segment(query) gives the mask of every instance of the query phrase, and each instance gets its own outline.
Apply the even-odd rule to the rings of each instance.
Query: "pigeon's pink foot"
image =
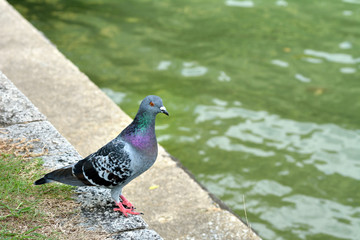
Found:
[[[126,217],[128,217],[128,214],[137,215],[141,214],[138,212],[134,212],[133,209],[131,209],[125,208],[121,202],[117,203],[115,201],[116,205],[120,208],[116,208],[112,209],[115,211],[119,211]]]
[[[134,208],[133,204],[131,204],[122,194],[120,197],[122,201],[122,205],[128,208],[133,210]]]

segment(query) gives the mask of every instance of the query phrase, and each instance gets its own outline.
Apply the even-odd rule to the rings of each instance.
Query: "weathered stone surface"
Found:
[[[22,123],[34,121],[45,120],[45,116],[39,112],[35,106],[31,102],[26,100],[25,96],[14,86],[12,82],[8,80],[4,74],[0,70],[0,126],[10,125],[17,123]]]
[[[160,240],[162,239],[155,231],[146,229],[143,229],[139,230],[132,231],[126,232],[124,232],[120,234],[113,237],[114,239],[121,240]]]
[[[82,212],[83,216],[87,219],[86,225],[90,226],[93,225],[100,225],[106,232],[113,233],[127,231],[135,229],[144,229],[148,227],[148,224],[143,220],[141,216],[129,215],[129,217],[124,217],[121,213],[113,211],[113,209],[115,206],[113,201],[110,196],[110,190],[106,189],[90,187],[81,187],[77,189],[78,196],[78,200],[82,205]]]
[[[26,141],[30,141],[33,146],[32,152],[36,154],[46,153],[40,157],[44,160],[44,165],[49,168],[57,168],[74,163],[76,160],[80,160],[82,158],[80,156],[67,140],[62,137],[51,124],[47,121],[39,121],[37,122],[32,122],[25,124],[18,124],[12,125],[2,128],[1,127],[0,138],[13,139],[15,140],[26,139]]]
[[[112,233],[116,233],[124,231],[130,231],[136,229],[144,229],[148,227],[148,226],[140,216],[132,215],[128,217],[125,217],[119,213],[113,211],[113,208],[107,207],[109,208],[94,208],[90,210],[88,209],[83,209],[83,214],[87,219],[86,225],[90,226],[99,225],[107,232]]]

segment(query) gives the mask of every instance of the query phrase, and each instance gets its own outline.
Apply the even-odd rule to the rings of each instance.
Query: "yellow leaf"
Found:
[[[315,90],[314,95],[318,96],[319,95],[323,94],[324,90],[325,89],[319,88]]]
[[[149,190],[153,190],[160,187],[158,186],[160,185],[153,185],[149,187]]]
[[[127,22],[132,23],[136,23],[140,21],[140,19],[139,18],[129,17],[125,19],[126,21]]]
[[[289,47],[285,47],[283,50],[283,51],[289,53],[287,52],[291,52],[291,49]]]

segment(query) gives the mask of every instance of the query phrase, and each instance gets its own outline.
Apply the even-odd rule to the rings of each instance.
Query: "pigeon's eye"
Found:
[[[152,101],[148,104],[153,107],[154,105],[155,107],[155,105]]]

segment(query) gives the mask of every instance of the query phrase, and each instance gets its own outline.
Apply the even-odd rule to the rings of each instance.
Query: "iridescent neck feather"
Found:
[[[136,116],[132,123],[121,133],[121,137],[131,144],[136,148],[140,150],[153,151],[157,150],[157,144],[155,132],[155,116],[151,114],[147,114],[146,112],[139,112]]]

